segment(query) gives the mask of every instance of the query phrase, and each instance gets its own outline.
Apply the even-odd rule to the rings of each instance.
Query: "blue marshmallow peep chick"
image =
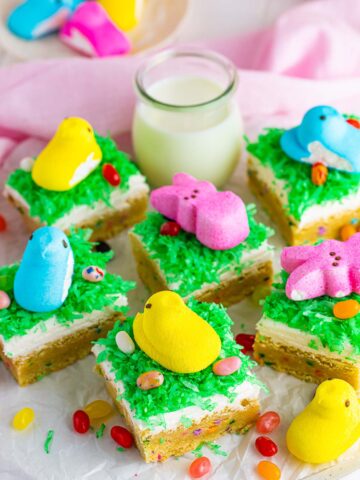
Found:
[[[73,253],[68,238],[60,229],[53,227],[42,227],[37,230],[31,235],[27,245],[19,268],[16,274],[14,284],[14,295],[17,303],[26,310],[39,313],[44,312],[49,312],[58,309],[64,302],[67,297],[72,280],[74,261]]]
[[[353,173],[360,173],[360,130],[349,124],[343,116],[336,110],[329,106],[318,106],[309,110],[305,115],[300,125],[287,131],[282,135],[280,143],[283,150],[290,157],[295,160],[313,164],[319,162],[323,163],[328,167]]]

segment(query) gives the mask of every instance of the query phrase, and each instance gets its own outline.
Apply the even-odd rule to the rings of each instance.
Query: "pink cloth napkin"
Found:
[[[316,104],[331,104],[343,111],[360,111],[360,0],[319,0],[305,3],[286,12],[268,29],[235,38],[204,42],[200,46],[213,49],[228,56],[240,69],[238,100],[248,130],[268,124],[287,124],[298,120],[305,110]],[[7,169],[22,156],[36,153],[40,144],[52,136],[57,125],[65,116],[78,115],[88,119],[101,134],[110,133],[117,138],[130,130],[135,99],[133,81],[135,71],[144,60],[142,56],[102,60],[74,59],[43,61],[17,65],[2,69],[0,77],[0,165],[7,159]],[[122,144],[125,149],[129,146]]]

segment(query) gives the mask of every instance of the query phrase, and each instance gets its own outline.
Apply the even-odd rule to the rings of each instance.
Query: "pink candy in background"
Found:
[[[330,104],[342,111],[360,111],[360,2],[356,0],[319,0],[306,2],[282,14],[272,26],[265,30],[229,39],[214,40],[201,43],[204,47],[213,49],[228,56],[240,69],[238,100],[247,132],[257,131],[265,125],[296,124],[307,109],[319,104]],[[42,61],[3,68],[0,78],[0,164],[6,158],[16,164],[25,150],[29,154],[37,153],[40,147],[38,142],[45,142],[50,138],[61,120],[66,116],[77,115],[86,118],[99,133],[118,137],[130,130],[135,99],[133,88],[133,77],[137,68],[144,60],[144,55],[117,59],[92,60],[77,59]],[[25,143],[26,148],[20,148]]]
[[[150,199],[153,207],[166,217],[176,221],[182,229],[190,233],[194,233],[199,242],[214,250],[223,250],[233,248],[246,239],[249,234],[249,228],[246,210],[243,201],[231,191],[218,192],[213,184],[205,181],[199,181],[186,173],[177,173],[173,179],[173,185],[158,188],[152,191]]]
[[[297,246],[284,248],[281,255],[281,265],[290,275],[286,284],[286,295],[291,299],[296,301],[314,298],[326,295],[333,297],[340,298],[353,293],[360,294],[360,260],[359,256],[360,246],[360,233],[357,233],[344,243],[336,240],[328,240],[319,245],[313,246]]]

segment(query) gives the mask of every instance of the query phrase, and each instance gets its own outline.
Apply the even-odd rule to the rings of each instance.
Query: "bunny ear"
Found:
[[[316,246],[294,246],[290,247],[286,247],[282,250],[281,257],[281,266],[286,272],[290,273],[301,265],[305,262],[312,256],[316,254]]]
[[[176,186],[185,186],[187,187],[193,184],[199,183],[198,182],[198,180],[194,177],[188,174],[184,173],[178,173],[173,176],[173,185]]]
[[[150,196],[150,202],[153,207],[160,213],[165,216],[171,219],[175,219],[177,215],[179,195],[178,188],[174,186],[165,186],[157,189],[153,190]]]

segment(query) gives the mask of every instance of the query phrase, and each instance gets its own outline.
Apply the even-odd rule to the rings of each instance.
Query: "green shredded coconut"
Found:
[[[205,284],[220,283],[220,276],[229,270],[233,270],[237,273],[250,266],[251,262],[242,262],[242,254],[260,247],[274,233],[271,229],[255,221],[254,216],[257,208],[253,205],[248,205],[247,210],[250,229],[250,233],[247,239],[239,245],[229,250],[212,250],[201,244],[194,235],[182,231],[175,237],[160,235],[160,227],[166,220],[161,214],[152,212],[148,214],[147,219],[134,227],[134,233],[139,236],[150,257],[158,262],[169,287],[183,297],[192,294]]]
[[[189,428],[191,427],[193,422],[192,419],[189,418],[184,416],[181,416],[179,421],[185,428]]]
[[[49,430],[47,433],[47,436],[44,443],[44,451],[48,454],[50,453],[50,449],[52,444],[54,435],[54,431],[53,430]]]
[[[300,301],[294,301],[288,298],[285,293],[285,285],[287,277],[287,273],[283,272],[283,282],[274,285],[275,288],[271,294],[266,298],[264,306],[264,315],[273,321],[285,324],[289,327],[293,328],[314,336],[319,340],[319,344],[313,340],[308,343],[310,348],[318,349],[318,345],[328,348],[331,352],[342,353],[346,346],[350,345],[354,355],[360,355],[360,313],[353,317],[347,320],[339,320],[333,314],[333,307],[340,299],[324,296],[313,299]],[[354,299],[360,302],[360,295],[353,293],[351,295],[341,298],[341,300]]]
[[[317,186],[311,182],[311,165],[293,160],[284,153],[280,145],[280,139],[285,130],[272,128],[266,130],[264,134],[260,135],[257,142],[248,144],[247,149],[264,167],[270,168],[277,180],[282,182],[283,186],[287,193],[288,201],[287,209],[289,214],[296,220],[300,220],[304,212],[310,207],[316,205],[321,205],[330,201],[338,201],[349,195],[356,193],[359,189],[360,174],[351,174],[333,169],[329,169],[327,181],[323,186]]]
[[[97,430],[95,434],[97,439],[99,439],[103,437],[106,426],[104,423],[102,423],[98,430]]]
[[[73,250],[75,263],[73,281],[67,298],[63,305],[55,312],[35,313],[24,310],[15,301],[12,289],[15,275],[18,265],[0,267],[0,276],[6,278],[7,289],[5,289],[11,298],[11,304],[9,308],[0,310],[0,334],[6,341],[15,336],[22,336],[35,327],[42,331],[46,326],[43,322],[56,314],[56,321],[65,326],[69,326],[74,322],[82,319],[84,314],[103,309],[108,306],[114,307],[114,299],[120,294],[125,294],[135,286],[134,282],[124,281],[120,276],[106,273],[104,280],[98,283],[88,282],[82,278],[82,270],[89,265],[95,265],[105,269],[108,262],[113,256],[113,252],[103,253],[92,251],[94,243],[88,241],[91,232],[87,230],[80,230],[76,232],[73,231],[69,237],[70,243]],[[129,307],[115,307],[114,310],[125,313]]]
[[[21,195],[30,207],[30,213],[31,217],[38,217],[42,223],[51,225],[71,211],[74,207],[84,205],[93,206],[99,201],[103,201],[106,205],[111,206],[110,201],[111,193],[117,188],[124,192],[128,190],[130,177],[140,173],[135,164],[131,162],[126,154],[118,150],[114,141],[109,138],[96,136],[97,141],[102,151],[103,156],[102,160],[98,166],[92,173],[76,186],[70,190],[63,192],[55,192],[43,189],[35,184],[32,179],[31,173],[20,169],[15,170],[9,177],[6,184],[21,194]],[[117,170],[121,178],[121,184],[117,187],[111,186],[104,178],[102,174],[102,168],[105,163],[111,163]]]
[[[227,457],[228,453],[223,450],[222,450],[221,446],[217,444],[214,442],[203,442],[197,446],[192,452],[193,453],[195,457],[199,458],[203,456],[203,448],[207,447],[207,448],[215,454],[221,456]]]
[[[118,447],[115,449],[119,452],[123,452],[126,450],[122,447]]]
[[[219,335],[222,342],[221,357],[239,356],[241,360],[241,368],[233,374],[228,376],[217,376],[212,373],[212,365],[200,372],[189,374],[177,374],[166,369],[151,359],[137,347],[133,355],[126,355],[118,349],[115,339],[117,333],[122,330],[128,333],[133,339],[132,318],[123,323],[117,322],[113,330],[109,332],[108,337],[95,342],[104,347],[97,357],[97,363],[109,361],[115,374],[115,381],[121,381],[124,386],[123,398],[128,402],[135,417],[151,425],[155,419],[162,418],[165,413],[177,411],[190,406],[197,406],[205,410],[211,409],[215,406],[211,399],[212,395],[219,394],[225,395],[230,401],[234,401],[236,397],[235,389],[245,381],[262,386],[250,369],[256,364],[249,357],[241,353],[239,345],[235,342],[231,329],[233,323],[223,307],[215,304],[199,303],[190,298],[188,305],[196,313],[208,322]],[[138,388],[136,384],[137,379],[143,372],[156,370],[164,374],[164,382],[161,387],[145,391]]]

